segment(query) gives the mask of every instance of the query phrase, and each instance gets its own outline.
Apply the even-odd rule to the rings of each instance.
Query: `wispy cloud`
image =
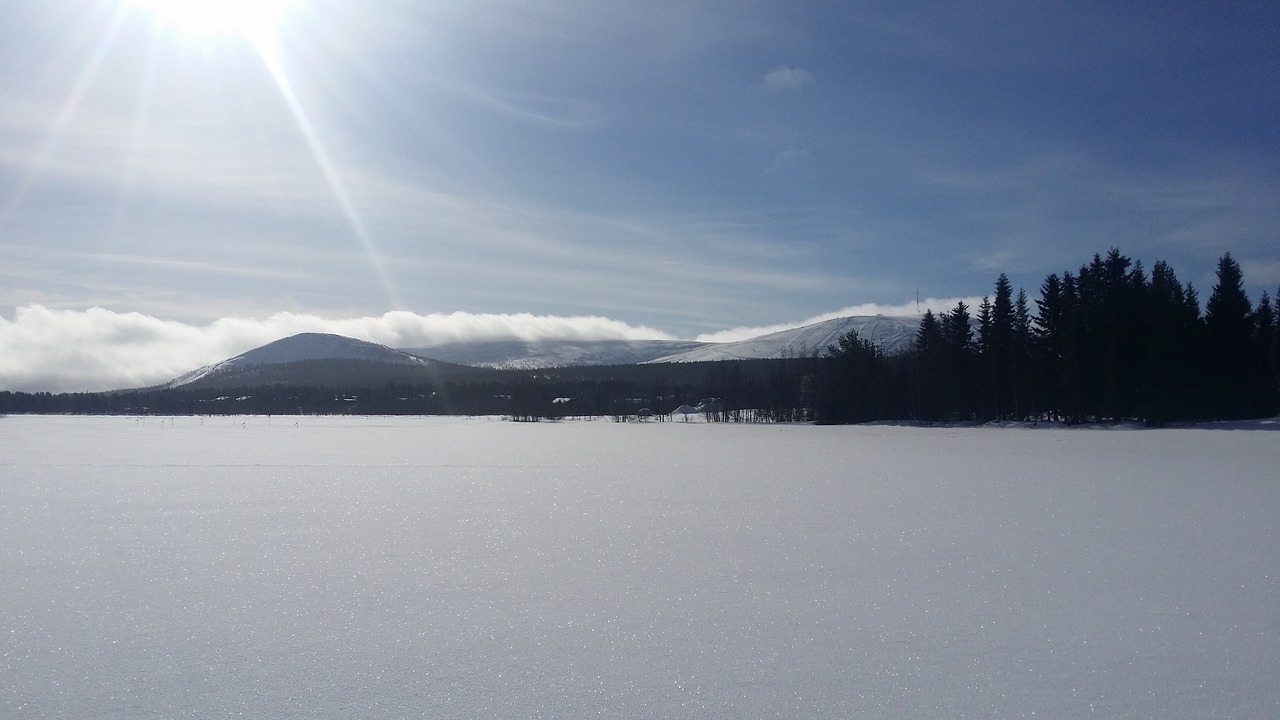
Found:
[[[788,90],[800,88],[813,83],[814,79],[811,74],[802,69],[789,67],[784,64],[769,71],[763,78],[763,83],[768,90]]]
[[[1254,286],[1262,288],[1252,300],[1256,303],[1261,297],[1261,292],[1266,292],[1274,301],[1280,298],[1280,292],[1277,288],[1280,284],[1280,259],[1275,256],[1269,257],[1246,257],[1239,260],[1244,277]]]
[[[0,317],[0,389],[15,391],[97,391],[159,384],[195,368],[234,356],[277,339],[302,332],[330,332],[395,347],[416,347],[471,340],[516,339],[529,341],[545,339],[599,340],[612,339],[671,339],[665,332],[598,316],[565,317],[527,314],[440,313],[425,315],[395,310],[380,316],[333,318],[297,313],[276,313],[264,319],[223,318],[202,326],[160,319],[139,313],[122,313],[100,308],[67,311],[34,305],[17,308],[12,320]]]
[[[545,96],[514,95],[504,96],[485,91],[477,87],[454,83],[446,86],[447,90],[469,100],[513,119],[552,129],[582,129],[596,126],[605,121],[605,112],[598,104],[581,98]]]
[[[972,310],[981,302],[981,298],[974,297],[952,298],[931,298],[922,298],[918,303],[914,300],[896,305],[886,305],[870,303],[850,306],[837,310],[816,315],[800,321],[760,326],[745,326],[699,335],[696,339],[703,342],[731,342],[744,340],[775,332],[801,327],[842,317],[882,315],[896,317],[918,317],[928,310],[938,313],[948,312],[955,307],[957,302],[964,301]]]

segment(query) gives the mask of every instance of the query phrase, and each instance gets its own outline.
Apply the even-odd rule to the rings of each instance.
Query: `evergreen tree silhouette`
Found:
[[[1205,306],[1205,322],[1208,344],[1206,352],[1208,383],[1212,396],[1210,405],[1216,417],[1230,419],[1248,416],[1258,409],[1256,398],[1251,396],[1259,390],[1253,359],[1253,327],[1252,308],[1244,289],[1242,271],[1229,252],[1218,260],[1217,281]]]

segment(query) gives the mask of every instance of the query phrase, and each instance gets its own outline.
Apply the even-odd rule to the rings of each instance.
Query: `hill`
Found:
[[[349,382],[357,378],[380,382],[394,381],[423,381],[447,368],[450,364],[422,358],[381,345],[334,334],[318,333],[303,333],[281,339],[229,359],[194,370],[166,383],[165,388],[193,388],[224,386],[243,386],[282,382],[309,384],[324,384],[333,380]]]

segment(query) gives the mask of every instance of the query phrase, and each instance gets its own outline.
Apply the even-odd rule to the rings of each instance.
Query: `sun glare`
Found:
[[[161,24],[189,35],[209,35],[233,32],[253,37],[258,37],[270,32],[289,6],[295,4],[299,0],[138,0],[138,4],[153,14]]]

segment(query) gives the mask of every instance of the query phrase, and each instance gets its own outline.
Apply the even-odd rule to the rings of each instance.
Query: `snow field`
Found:
[[[461,418],[124,418],[8,417],[0,426],[0,717],[382,717],[1261,718],[1280,716],[1280,563],[1275,433],[1262,424],[1251,430],[940,429],[594,422],[521,424]]]

